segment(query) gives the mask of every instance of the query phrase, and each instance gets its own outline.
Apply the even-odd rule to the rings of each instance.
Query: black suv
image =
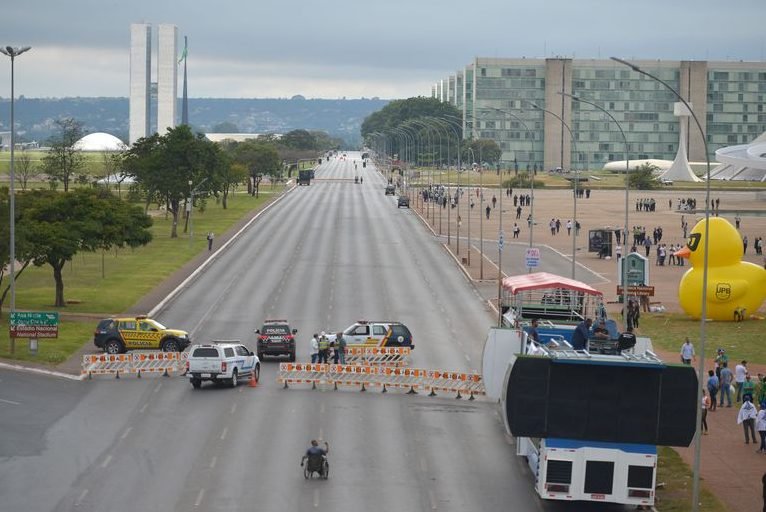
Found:
[[[395,186],[392,184],[390,184],[386,186],[385,191],[385,195],[395,195]]]
[[[291,362],[296,361],[296,352],[295,335],[298,330],[290,328],[286,320],[265,320],[261,329],[256,329],[254,332],[259,335],[257,342],[257,355],[260,360],[266,355],[287,355]]]
[[[410,206],[410,201],[408,196],[404,195],[400,195],[398,198],[397,207],[399,208],[405,205],[408,209]]]

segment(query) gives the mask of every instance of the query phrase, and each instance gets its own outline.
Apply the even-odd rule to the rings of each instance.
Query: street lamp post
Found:
[[[573,194],[574,198],[573,205],[573,214],[574,232],[572,238],[572,264],[571,275],[572,279],[575,279],[576,264],[576,243],[578,231],[577,226],[577,197],[579,181],[579,174],[577,169],[575,169],[574,187]],[[576,143],[571,129],[561,116],[551,111],[545,109],[533,102],[527,102],[534,108],[553,116],[559,120],[569,133],[572,141],[573,150],[576,154]]]
[[[202,185],[208,180],[205,178],[194,188],[192,188],[193,183],[192,179],[188,180],[188,184],[190,189],[190,203],[188,208],[189,230],[189,247],[192,248],[193,236],[193,225],[192,214],[193,210],[194,196]]]
[[[705,220],[703,254],[703,269],[701,299],[700,332],[700,356],[698,366],[698,376],[697,405],[701,402],[702,396],[705,356],[706,330],[708,267],[709,250],[710,186],[710,174],[711,170],[708,146],[705,133],[696,115],[687,101],[673,88],[666,82],[631,63],[612,56],[611,59],[630,68],[634,71],[659,83],[674,95],[685,106],[695,122],[703,142],[706,162],[706,179]],[[692,510],[695,512],[699,510],[701,446],[701,408],[697,406],[697,413],[695,443],[695,453],[693,471],[693,479]]]
[[[14,66],[16,57],[31,49],[31,46],[19,47],[6,46],[5,48],[0,48],[0,52],[11,58],[11,107],[10,120],[11,126],[10,159],[10,176],[9,199],[10,208],[9,235],[10,283],[10,315],[13,316],[15,312],[15,216],[15,173],[14,162],[15,134],[14,101],[15,97],[14,84]],[[11,336],[10,341],[10,353],[15,354],[15,338]]]
[[[626,165],[625,174],[625,212],[623,236],[624,236],[623,243],[624,247],[623,257],[629,253],[627,249],[627,238],[629,218],[629,183],[628,176],[630,168],[628,150],[629,152],[628,142],[627,138],[620,124],[611,113],[602,107],[595,103],[565,92],[559,92],[559,94],[569,97],[573,100],[590,105],[607,115],[615,124],[618,128],[624,141],[624,156]],[[621,281],[623,286],[623,307],[627,308],[628,286],[627,273],[628,269],[623,258],[622,265]]]

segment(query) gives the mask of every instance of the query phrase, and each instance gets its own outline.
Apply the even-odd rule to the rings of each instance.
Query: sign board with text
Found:
[[[58,338],[59,315],[58,312],[12,312],[10,318],[10,337],[19,338]]]
[[[527,268],[535,268],[539,266],[540,258],[540,248],[527,248],[525,254],[525,260]]]
[[[643,285],[634,286],[630,285],[632,286],[628,286],[628,296],[654,296],[655,290],[654,286],[641,286]],[[617,287],[617,294],[622,296],[623,292],[623,286],[619,285]]]

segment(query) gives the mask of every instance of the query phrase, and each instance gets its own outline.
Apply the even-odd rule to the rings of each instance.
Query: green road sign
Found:
[[[59,312],[13,312],[10,317],[10,337],[43,338],[58,338]]]

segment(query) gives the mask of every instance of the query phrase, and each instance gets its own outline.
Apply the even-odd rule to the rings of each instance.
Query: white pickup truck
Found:
[[[214,343],[193,345],[190,349],[186,365],[186,375],[195,389],[199,389],[204,381],[208,380],[220,385],[225,383],[232,387],[236,387],[241,379],[253,377],[258,381],[260,370],[260,360],[253,352],[243,345],[233,342],[212,342]]]

